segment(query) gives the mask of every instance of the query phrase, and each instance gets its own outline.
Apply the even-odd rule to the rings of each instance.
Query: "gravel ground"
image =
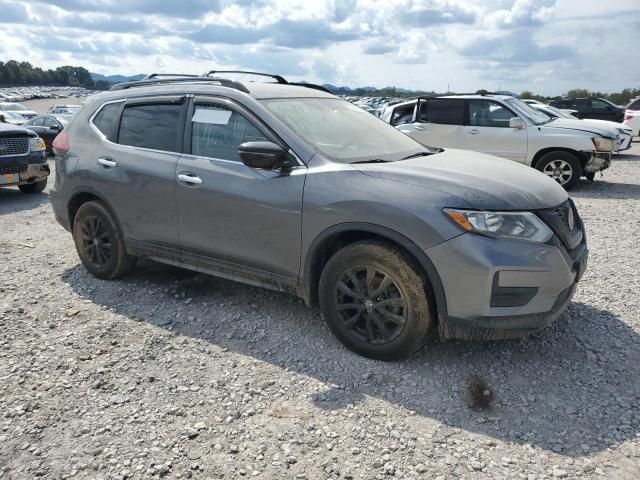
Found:
[[[361,358],[344,349],[331,335],[318,314],[289,296],[143,261],[126,279],[110,282],[94,279],[80,266],[70,235],[55,223],[47,193],[27,197],[14,189],[0,189],[0,425],[0,479],[244,478],[278,479],[285,478],[545,479],[558,478],[640,479],[640,316],[638,312],[640,249],[637,239],[640,217],[634,209],[640,198],[640,143],[628,155],[618,155],[606,176],[592,184],[585,181],[573,195],[588,229],[591,254],[589,267],[568,312],[551,327],[527,339],[483,343],[451,342],[431,345],[405,362],[383,363]],[[472,374],[483,376],[494,399],[489,410],[477,411],[468,407],[466,392]]]

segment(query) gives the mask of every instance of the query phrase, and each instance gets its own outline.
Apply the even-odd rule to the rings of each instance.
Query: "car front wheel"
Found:
[[[417,263],[392,245],[376,241],[366,241],[346,246],[331,257],[322,271],[319,286],[319,298],[323,316],[334,335],[348,348],[361,355],[381,360],[394,360],[409,356],[423,346],[433,326],[433,320],[425,289],[426,285]]]
[[[22,193],[26,193],[30,194],[35,193],[41,193],[46,188],[47,184],[47,177],[43,180],[34,182],[27,184],[19,185],[18,187]]]
[[[582,175],[582,167],[578,158],[573,154],[569,152],[559,151],[550,152],[542,156],[536,164],[537,169],[557,182],[567,190],[570,190],[576,186]]]

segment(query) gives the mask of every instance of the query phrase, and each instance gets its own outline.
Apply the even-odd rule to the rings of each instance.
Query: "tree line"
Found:
[[[13,59],[5,63],[0,61],[0,86],[27,85],[45,85],[68,86],[78,86],[88,88],[96,88],[96,82],[93,80],[89,71],[82,67],[72,66],[62,66],[55,69],[45,70],[41,68],[32,66],[29,62],[18,62]]]

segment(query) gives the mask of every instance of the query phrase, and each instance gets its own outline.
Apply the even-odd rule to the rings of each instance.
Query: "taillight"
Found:
[[[631,113],[625,113],[624,120],[629,120],[634,116]]]
[[[55,155],[59,155],[63,156],[69,151],[70,147],[68,133],[63,131],[57,135],[54,140],[52,144],[52,148]]]

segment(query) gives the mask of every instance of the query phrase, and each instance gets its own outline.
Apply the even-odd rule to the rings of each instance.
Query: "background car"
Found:
[[[53,153],[52,146],[53,141],[55,138],[64,128],[68,124],[70,117],[66,117],[51,115],[40,115],[26,122],[24,126],[35,132],[44,140],[46,147],[47,153]]]
[[[26,119],[20,115],[14,112],[0,112],[0,116],[4,119],[4,123],[6,123],[16,125],[23,125],[26,121]]]
[[[605,120],[591,119],[581,119],[581,121],[590,124],[601,127],[610,128],[612,131],[612,135],[618,136],[618,140],[616,144],[616,151],[622,151],[630,148],[633,135],[633,129],[627,125]],[[542,112],[552,118],[563,118],[571,120],[575,120],[575,117],[567,113],[566,110],[562,110],[548,105],[540,104],[530,104],[531,107]]]
[[[47,113],[52,114],[59,114],[68,115],[68,114],[72,115],[76,113],[82,107],[79,105],[54,105],[48,109]]]
[[[489,94],[471,94],[421,97],[387,108],[381,118],[424,145],[432,147],[455,148],[475,151],[505,158],[536,168],[560,183],[566,189],[572,189],[583,175],[592,181],[596,173],[609,167],[611,155],[615,146],[615,133],[609,129],[593,126],[576,119],[558,119],[552,122],[550,118],[512,96]]]
[[[590,98],[577,98],[555,99],[548,104],[557,108],[578,110],[578,118],[601,119],[621,123],[624,118],[624,109],[605,99],[592,97]]]
[[[631,128],[634,136],[640,136],[640,97],[637,97],[632,100],[625,107],[625,115],[623,124],[624,124]]]
[[[14,112],[19,114],[27,120],[33,118],[38,114],[36,112],[28,109],[24,106],[18,103],[6,102],[4,103],[0,103],[0,112]]]

